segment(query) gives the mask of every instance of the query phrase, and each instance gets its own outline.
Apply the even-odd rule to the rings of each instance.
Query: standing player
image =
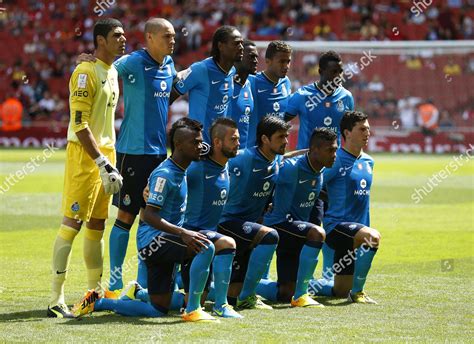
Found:
[[[52,295],[47,313],[47,317],[73,317],[64,300],[64,288],[73,240],[79,232],[84,221],[86,225],[84,236],[84,259],[87,271],[88,289],[99,288],[103,267],[103,235],[105,220],[108,216],[108,209],[111,194],[118,192],[122,184],[122,177],[113,166],[115,159],[115,137],[114,124],[115,110],[119,96],[117,72],[112,64],[116,56],[124,54],[126,41],[122,24],[116,19],[109,18],[97,20],[93,31],[96,61],[82,63],[77,66],[70,79],[70,106],[71,118],[68,130],[68,140],[62,208],[64,216],[54,244],[52,266],[53,270]]]
[[[210,143],[209,129],[214,120],[219,117],[226,117],[228,113],[228,107],[234,92],[233,78],[235,74],[234,63],[242,60],[243,56],[243,40],[239,31],[234,26],[222,26],[216,30],[213,36],[212,44],[211,57],[202,60],[193,64],[187,69],[179,73],[173,88],[173,92],[171,96],[171,103],[179,96],[189,92],[189,118],[197,120],[203,124],[203,136],[206,143]]]
[[[263,72],[259,72],[254,76],[249,77],[251,84],[251,88],[254,99],[254,111],[255,115],[250,118],[247,147],[253,147],[256,143],[256,129],[259,122],[266,116],[277,116],[283,119],[286,111],[287,102],[291,92],[291,83],[287,75],[290,66],[292,49],[287,43],[280,41],[272,41],[267,47],[265,55],[266,68]]]
[[[147,204],[143,216],[145,220],[140,222],[137,237],[139,254],[147,265],[148,289],[151,304],[144,302],[102,299],[95,305],[94,300],[98,295],[93,295],[91,303],[86,298],[77,306],[77,315],[82,315],[94,311],[108,309],[111,304],[115,305],[114,311],[123,314],[130,314],[132,308],[136,315],[144,315],[152,317],[159,317],[167,314],[170,304],[174,284],[175,264],[184,263],[187,259],[192,259],[190,270],[190,290],[188,303],[182,319],[186,321],[216,321],[216,319],[202,310],[200,304],[200,299],[208,277],[209,269],[214,253],[214,245],[203,234],[182,228],[186,206],[187,189],[186,170],[191,162],[199,160],[202,147],[202,125],[197,121],[187,118],[183,118],[174,123],[170,131],[170,142],[172,155],[153,171],[149,179],[149,194]]]
[[[256,223],[261,216],[272,192],[275,181],[278,175],[279,165],[288,143],[287,137],[290,126],[281,119],[274,116],[267,116],[259,124],[257,128],[257,146],[239,151],[237,157],[229,161],[229,169],[231,176],[229,199],[224,209],[218,231],[235,239],[237,248],[229,290],[229,300],[234,301],[238,308],[251,308],[272,309],[256,297],[256,288],[271,260],[278,242],[278,233],[272,228]]]
[[[280,239],[277,249],[277,268],[278,282],[261,280],[256,292],[271,301],[291,301],[291,307],[321,307],[322,305],[312,299],[307,293],[308,285],[316,267],[319,253],[325,238],[325,233],[322,228],[309,222],[310,212],[321,189],[322,183],[322,172],[325,167],[331,167],[335,161],[337,148],[336,135],[332,130],[325,128],[319,128],[314,130],[310,140],[309,152],[304,155],[284,160],[283,166],[280,170],[276,184],[272,211],[266,214],[263,223],[268,226],[277,229]]]
[[[236,73],[234,80],[234,92],[230,107],[230,116],[237,124],[240,137],[240,147],[245,148],[247,147],[247,140],[250,118],[255,115],[254,108],[254,97],[251,90],[250,84],[249,75],[255,75],[257,71],[258,59],[258,52],[255,43],[246,39],[243,43],[244,49],[242,61],[235,63]]]
[[[329,206],[324,218],[324,225],[327,235],[326,244],[335,251],[334,260],[330,263],[338,266],[334,268],[336,274],[333,289],[334,295],[340,297],[348,295],[349,301],[359,303],[376,303],[363,290],[368,273],[373,259],[379,246],[381,237],[378,231],[370,227],[369,202],[374,162],[372,158],[362,151],[367,146],[370,133],[370,127],[366,115],[357,111],[348,111],[343,117],[340,124],[341,133],[345,141],[344,147],[338,149],[336,161],[333,167],[325,170],[323,175],[329,198]],[[355,249],[355,264],[344,264],[351,259]]]
[[[229,173],[227,163],[229,159],[236,157],[239,146],[239,134],[236,123],[232,120],[227,118],[218,118],[212,125],[210,130],[211,144],[211,151],[199,161],[192,163],[187,171],[188,193],[187,206],[185,214],[185,221],[183,227],[191,230],[198,231],[204,234],[214,243],[216,251],[212,269],[214,281],[215,301],[212,314],[226,318],[238,318],[242,317],[229,306],[227,300],[227,295],[236,245],[235,241],[230,237],[217,233],[217,227],[229,193]],[[182,268],[184,278],[188,275],[188,265]]]
[[[122,274],[122,266],[126,253],[129,240],[130,230],[140,210],[146,206],[142,196],[142,191],[145,187],[150,174],[166,157],[166,129],[168,118],[169,99],[173,80],[176,76],[174,64],[170,55],[173,51],[175,42],[175,31],[170,22],[162,18],[151,18],[145,24],[144,32],[146,48],[135,51],[117,60],[114,64],[123,83],[125,114],[124,120],[121,125],[116,147],[117,153],[117,167],[124,178],[123,187],[119,193],[114,196],[113,204],[119,208],[117,216],[109,238],[110,262],[110,276],[109,289],[119,291],[123,287]],[[92,61],[93,57],[82,53],[77,61]],[[146,280],[138,281],[146,287]],[[139,265],[139,269],[145,267],[144,263]]]

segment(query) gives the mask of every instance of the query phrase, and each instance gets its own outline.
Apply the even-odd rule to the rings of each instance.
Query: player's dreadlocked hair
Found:
[[[331,50],[323,53],[319,56],[319,69],[323,70],[327,67],[329,62],[333,61],[338,63],[342,61],[341,56],[336,52]]]
[[[172,126],[169,132],[169,140],[172,154],[174,152],[175,146],[175,134],[179,131],[185,129],[197,132],[201,131],[203,127],[201,123],[195,120],[191,119],[187,117],[183,117],[172,124]]]
[[[261,146],[263,142],[262,137],[264,134],[269,140],[272,135],[278,131],[288,131],[291,127],[291,125],[278,117],[269,115],[265,117],[258,123],[257,130],[257,136],[256,141],[258,146]]]
[[[329,128],[322,127],[320,128],[315,128],[312,133],[310,140],[310,147],[316,146],[320,147],[323,142],[326,143],[332,143],[336,141],[337,137],[336,133],[331,129]]]
[[[352,131],[354,127],[358,122],[365,121],[368,117],[369,116],[359,111],[346,111],[342,118],[340,123],[340,127],[341,133],[344,139],[346,139],[344,132],[346,130]]]
[[[224,43],[228,41],[234,31],[239,29],[233,26],[226,25],[219,27],[215,32],[212,39],[212,41],[211,56],[217,60],[220,58],[220,54],[219,50],[218,43]]]
[[[96,48],[98,47],[97,36],[102,36],[106,38],[109,32],[115,28],[118,27],[124,28],[123,27],[122,23],[118,20],[114,18],[102,18],[104,19],[100,19],[95,23],[93,31],[93,35],[94,47]]]
[[[274,41],[270,42],[266,50],[265,57],[267,59],[271,59],[279,52],[284,52],[289,53],[293,52],[291,46],[286,43],[282,41]]]

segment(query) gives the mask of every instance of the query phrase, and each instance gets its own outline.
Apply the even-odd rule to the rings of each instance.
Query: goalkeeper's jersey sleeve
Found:
[[[115,144],[115,134],[114,125],[115,111],[119,96],[118,76],[117,71],[113,65],[108,65],[97,58],[96,62],[83,62],[76,67],[71,77],[69,85],[70,97],[69,101],[70,109],[70,119],[67,137],[68,141],[79,142],[76,133],[86,128],[90,129],[99,147],[113,149]]]

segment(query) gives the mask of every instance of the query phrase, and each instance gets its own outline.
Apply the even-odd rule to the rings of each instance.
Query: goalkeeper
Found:
[[[116,57],[124,54],[126,41],[122,25],[118,20],[109,18],[99,20],[94,27],[95,62],[84,62],[78,65],[72,74],[69,85],[70,93],[70,121],[68,131],[62,209],[64,216],[54,244],[53,253],[53,264],[52,295],[47,312],[48,317],[66,318],[73,317],[64,300],[64,287],[73,241],[81,228],[83,222],[86,222],[83,254],[87,272],[88,289],[99,289],[103,266],[103,235],[105,220],[108,216],[108,209],[111,195],[119,191],[122,185],[122,177],[115,168],[115,144],[114,117],[119,95],[118,72],[112,64]]]

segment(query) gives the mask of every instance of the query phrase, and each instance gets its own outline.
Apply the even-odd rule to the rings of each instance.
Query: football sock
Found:
[[[366,280],[369,271],[374,257],[377,251],[377,248],[369,248],[367,245],[363,244],[357,249],[352,288],[352,293],[360,292],[363,290]]]
[[[215,307],[219,308],[223,305],[227,303],[227,294],[229,286],[232,269],[232,264],[235,253],[235,249],[225,249],[218,252],[215,256],[213,263],[214,290],[215,294]]]
[[[333,272],[334,258],[335,250],[331,248],[325,243],[323,243],[322,251],[323,255],[323,263],[322,274],[322,278],[329,280],[334,280],[334,270]]]
[[[310,294],[314,294],[316,296],[334,296],[333,291],[334,283],[334,279],[328,280],[330,279],[326,279],[322,278],[320,279],[311,281],[311,286],[308,291]]]
[[[138,255],[138,265],[137,278],[137,282],[141,287],[146,289],[148,284],[147,281],[147,267],[145,261],[141,259],[140,255]]]
[[[159,317],[163,316],[166,314],[156,309],[151,303],[142,302],[137,300],[129,300],[113,299],[101,298],[95,302],[94,307],[94,311],[102,311],[104,310],[113,311],[118,314],[126,316]]]
[[[277,301],[278,299],[278,282],[267,279],[262,279],[257,286],[256,290],[256,294],[257,294],[263,297],[267,300],[272,301]]]
[[[307,293],[308,284],[311,279],[316,267],[318,260],[318,256],[322,246],[322,242],[314,241],[307,241],[301,250],[299,258],[299,265],[297,274],[297,278],[294,297],[295,300]]]
[[[262,281],[264,279],[270,279],[270,270],[272,259],[271,259],[262,277]]]
[[[215,282],[211,281],[209,286],[209,290],[207,296],[207,300],[213,302],[215,301],[215,294],[214,283]]]
[[[50,303],[51,307],[57,304],[65,304],[64,297],[64,285],[67,275],[67,271],[70,261],[72,244],[74,239],[79,232],[79,231],[71,227],[62,224],[57,234],[53,248],[52,271],[53,275],[52,282],[52,291]]]
[[[277,246],[279,237],[277,232],[274,230],[267,233],[262,239],[259,245],[254,248],[249,259],[248,268],[239,298],[241,301],[256,293],[256,288],[272,258]]]
[[[101,295],[102,291],[100,283],[102,275],[103,269],[104,246],[104,242],[103,237],[104,231],[85,228],[84,235],[84,245],[83,249],[84,261],[86,266],[87,274],[88,285],[88,289],[96,289]]]
[[[122,271],[122,267],[126,253],[130,234],[131,224],[128,224],[116,219],[114,226],[112,228],[109,239],[110,268],[110,277],[109,290],[123,289]]]
[[[186,312],[189,313],[199,308],[200,306],[201,296],[209,275],[209,268],[213,258],[215,249],[213,243],[208,244],[208,248],[204,249],[193,258],[190,268],[190,280],[188,302],[186,308]]]
[[[172,298],[170,304],[170,310],[175,310],[179,311],[184,306],[185,296],[184,294],[178,291],[174,291],[172,295]]]
[[[151,302],[150,299],[147,289],[140,289],[142,290],[138,290],[135,294],[135,299],[141,300],[141,301],[150,303]]]

